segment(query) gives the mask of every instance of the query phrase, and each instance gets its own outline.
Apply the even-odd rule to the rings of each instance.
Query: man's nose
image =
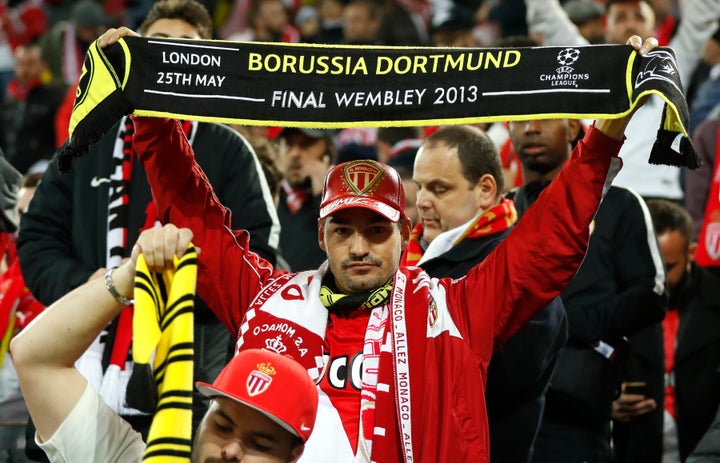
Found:
[[[430,194],[423,188],[419,188],[416,195],[416,208],[421,210],[430,209]]]
[[[239,462],[243,460],[244,454],[244,449],[241,441],[236,440],[229,441],[222,447],[221,456],[228,461],[235,462]]]
[[[361,233],[354,233],[351,238],[350,245],[350,253],[355,256],[363,256],[367,255],[369,251],[369,247],[367,238]]]
[[[539,120],[530,120],[522,122],[523,125],[522,125],[524,133],[539,133],[541,130],[541,123],[543,123]]]

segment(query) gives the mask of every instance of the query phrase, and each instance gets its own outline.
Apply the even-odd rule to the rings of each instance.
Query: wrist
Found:
[[[126,306],[135,304],[132,298],[134,281],[128,272],[123,272],[121,268],[110,268],[105,275],[105,286],[109,293],[120,303]],[[117,272],[116,270],[121,270]]]

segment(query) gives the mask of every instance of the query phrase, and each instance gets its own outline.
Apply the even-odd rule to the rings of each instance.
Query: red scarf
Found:
[[[720,265],[720,123],[717,132],[716,152],[713,173],[712,182],[710,186],[710,191],[706,205],[704,219],[700,232],[698,240],[698,244],[695,261],[700,266],[707,267]]]
[[[665,365],[665,409],[674,419],[676,416],[674,375],[675,351],[680,320],[679,319],[679,310],[676,308],[671,308],[667,313],[662,323]]]
[[[295,214],[299,211],[310,196],[310,191],[303,189],[295,189],[285,180],[280,184],[286,196],[286,202],[289,209],[291,213]]]
[[[4,341],[0,343],[0,365],[2,365],[9,340],[44,310],[44,306],[34,298],[26,286],[20,268],[19,261],[16,257],[15,242],[9,234],[2,233],[1,241],[8,243],[2,253],[7,257],[8,268],[0,277],[0,339]]]
[[[38,77],[33,79],[26,84],[22,84],[15,79],[11,80],[7,88],[7,93],[11,96],[13,100],[20,102],[24,102],[27,98],[30,91],[42,83],[41,79]]]
[[[456,241],[452,246],[455,246],[465,239],[475,239],[494,234],[504,231],[511,227],[517,220],[517,213],[514,204],[514,202],[505,198],[501,198],[500,202],[477,217],[476,221],[468,227],[465,231]],[[421,243],[421,239],[423,235],[423,228],[420,222],[413,229],[408,246],[401,260],[401,266],[412,266],[417,265],[424,253]]]

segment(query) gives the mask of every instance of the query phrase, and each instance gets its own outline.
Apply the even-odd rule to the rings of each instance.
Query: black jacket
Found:
[[[0,132],[2,147],[9,162],[24,175],[33,164],[42,159],[50,159],[54,153],[56,140],[54,120],[56,112],[64,97],[65,93],[63,89],[46,84],[40,84],[29,91],[26,100],[22,102],[16,101],[7,96],[2,108],[3,124]]]
[[[599,376],[608,379],[610,383],[619,385],[619,367],[604,364],[605,358],[590,348],[591,344],[601,340],[611,345],[619,346],[624,338],[662,319],[666,302],[665,271],[649,214],[642,199],[630,190],[614,186],[609,189],[599,208],[593,223],[586,257],[578,272],[561,296],[567,313],[569,334],[568,345],[560,355],[554,376],[547,393],[543,423],[556,423],[598,434],[598,442],[603,441],[607,444],[600,450],[588,447],[577,451],[589,453],[575,454],[576,450],[565,450],[567,460],[589,458],[597,450],[609,459],[609,427],[612,392],[607,394],[607,384],[587,380],[587,375],[576,375],[577,365],[568,365],[568,362],[586,356],[590,360],[599,360],[596,366],[603,369]],[[513,192],[519,215],[533,202],[549,182],[538,182],[528,184]],[[554,447],[558,452],[551,458],[560,459],[563,451],[557,447],[564,437],[545,432],[541,429],[538,446],[551,451]],[[560,383],[559,378],[568,378],[572,381]],[[536,461],[548,458],[550,454],[546,454]],[[589,403],[584,408],[578,403]]]
[[[550,305],[540,312],[494,353],[489,364],[485,397],[489,420],[491,461],[507,463],[525,463],[529,460],[545,403],[545,394],[559,351],[567,340],[567,321],[561,299],[557,297]],[[421,266],[430,276],[461,278],[476,264],[484,260],[507,235],[507,231],[476,239],[465,239],[443,254],[425,262]]]
[[[690,276],[672,298],[670,307],[679,310],[680,324],[676,344],[674,378],[676,389],[676,414],[680,455],[685,460],[709,427],[720,404],[720,279],[701,267],[693,267]],[[653,463],[662,461],[662,442],[664,399],[664,369],[663,336],[661,324],[656,324],[634,335],[630,340],[631,354],[627,381],[648,381],[651,395],[659,406],[652,412],[629,423],[615,423],[615,435],[616,461],[629,463],[639,461]]]
[[[310,196],[296,213],[292,213],[287,205],[286,194],[281,187],[277,212],[281,227],[279,252],[289,265],[291,270],[296,272],[318,268],[327,258],[326,254],[320,247],[318,241],[318,221],[321,196]]]

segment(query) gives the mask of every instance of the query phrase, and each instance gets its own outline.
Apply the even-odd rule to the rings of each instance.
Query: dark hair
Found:
[[[463,175],[473,186],[479,180],[482,175],[489,174],[495,179],[498,197],[504,189],[504,180],[501,162],[494,144],[482,130],[473,126],[460,125],[442,127],[426,139],[422,145],[432,147],[442,143],[451,148],[457,148],[459,160],[462,167]]]
[[[276,146],[272,142],[266,141],[254,144],[253,148],[260,163],[270,190],[271,195],[275,198],[279,191],[280,185],[283,179],[283,174],[277,163],[278,154]]]
[[[380,127],[377,131],[377,140],[385,142],[392,147],[397,143],[403,140],[410,139],[416,139],[421,137],[421,129],[418,127]]]
[[[534,47],[541,46],[535,39],[525,35],[513,35],[501,38],[496,42],[495,47],[502,48]]]
[[[693,240],[693,224],[692,219],[688,211],[678,204],[664,199],[651,199],[646,202],[648,209],[649,209],[655,231],[658,236],[669,232],[676,231],[685,239],[688,246]]]
[[[205,6],[195,0],[160,0],[155,3],[143,22],[140,27],[141,34],[145,35],[148,29],[157,21],[161,19],[178,19],[186,22],[196,29],[202,39],[212,39],[212,20]]]

